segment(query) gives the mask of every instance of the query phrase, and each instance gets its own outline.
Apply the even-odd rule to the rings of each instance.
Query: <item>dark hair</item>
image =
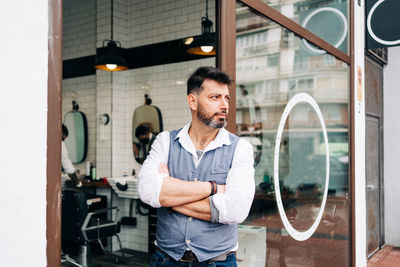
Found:
[[[230,85],[233,81],[228,74],[227,74],[220,69],[219,69],[215,67],[207,66],[203,66],[205,67],[199,67],[189,78],[187,82],[187,95],[188,95],[194,92],[199,93],[203,90],[202,89],[201,86],[205,79],[208,79],[216,81],[223,84]]]
[[[136,128],[135,133],[135,135],[138,139],[140,135],[142,135],[146,134],[150,132],[150,128],[148,126],[144,125],[140,125]]]
[[[68,134],[68,129],[63,123],[62,125],[62,133],[63,135],[68,136],[69,132]]]

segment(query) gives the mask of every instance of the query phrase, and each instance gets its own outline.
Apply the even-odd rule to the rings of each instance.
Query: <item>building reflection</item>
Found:
[[[245,224],[267,228],[265,266],[349,266],[350,239],[349,214],[349,170],[348,166],[349,138],[349,65],[326,53],[317,53],[305,46],[301,38],[273,22],[251,12],[248,8],[237,5],[236,64],[237,68],[236,79],[236,93],[237,97],[236,110],[237,134],[251,143],[254,147],[256,192],[255,199]],[[327,200],[321,221],[314,234],[306,241],[300,242],[291,237],[284,226],[277,208],[274,185],[274,154],[277,131],[283,112],[289,100],[298,93],[307,93],[316,101],[323,115],[329,142],[330,167]],[[298,103],[291,111],[285,123],[279,150],[279,182],[285,215],[296,230],[302,232],[307,230],[314,222],[320,209],[324,193],[326,166],[326,153],[322,126],[315,111],[308,103]],[[299,21],[299,14],[307,9],[307,1],[267,1],[275,3],[275,7],[280,7],[278,3],[286,2],[286,10],[293,9],[292,17],[295,21]],[[319,1],[311,9],[330,4],[336,1]]]

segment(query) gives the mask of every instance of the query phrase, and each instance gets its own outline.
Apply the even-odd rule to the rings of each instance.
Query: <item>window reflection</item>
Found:
[[[248,8],[238,5],[237,11],[236,90],[236,110],[237,134],[251,143],[254,149],[255,167],[256,196],[248,218],[244,224],[266,228],[265,266],[349,266],[350,229],[349,224],[348,140],[349,126],[348,116],[349,108],[349,65],[326,53],[313,53],[308,51],[301,38],[273,22],[252,13]],[[295,105],[290,112],[284,124],[280,143],[276,144],[277,133],[284,110],[290,99],[301,93],[306,93],[316,101],[321,113],[326,129],[329,148],[329,183],[321,220],[313,235],[305,241],[301,242],[294,239],[283,224],[278,210],[274,180],[274,160],[275,146],[279,144],[279,184],[284,213],[291,226],[301,234],[312,226],[320,210],[324,195],[327,165],[325,141],[320,120],[314,108],[307,103],[302,102]],[[304,8],[309,1],[267,1],[276,3],[275,8],[284,2],[302,4]],[[292,4],[294,15],[299,16],[298,6]],[[323,5],[335,1],[311,1]]]
[[[261,0],[287,17],[293,20],[316,35],[323,39],[343,52],[348,54],[348,35],[349,31],[348,12],[349,1],[345,0]],[[306,47],[309,53],[320,54],[325,53],[324,51],[310,44],[304,40],[302,45]],[[250,23],[256,24],[257,19],[253,18]]]

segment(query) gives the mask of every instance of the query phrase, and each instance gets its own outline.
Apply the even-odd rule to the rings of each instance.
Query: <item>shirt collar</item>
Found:
[[[205,148],[204,152],[215,149],[224,145],[228,145],[227,146],[231,145],[231,142],[229,136],[229,132],[224,128],[220,128],[222,129],[219,129],[218,133],[214,140]],[[189,123],[183,127],[179,132],[175,138],[175,140],[179,138],[179,141],[184,148],[189,152],[193,154],[195,153],[195,148],[193,143],[188,133],[189,129],[190,129],[191,123]]]

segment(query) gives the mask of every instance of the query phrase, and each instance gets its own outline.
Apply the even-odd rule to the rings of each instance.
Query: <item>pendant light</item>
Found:
[[[128,65],[124,58],[117,54],[117,47],[121,47],[120,42],[113,40],[113,0],[111,0],[111,40],[103,40],[103,46],[105,53],[101,56],[96,55],[97,60],[94,68],[109,71],[122,71],[128,69]],[[108,42],[106,47],[105,42]]]
[[[198,55],[215,55],[216,53],[215,35],[212,32],[212,27],[213,23],[212,21],[208,19],[208,0],[206,0],[206,16],[202,18],[201,24],[202,26],[202,34],[191,42],[189,37],[187,40],[189,43],[187,51],[188,53]]]

